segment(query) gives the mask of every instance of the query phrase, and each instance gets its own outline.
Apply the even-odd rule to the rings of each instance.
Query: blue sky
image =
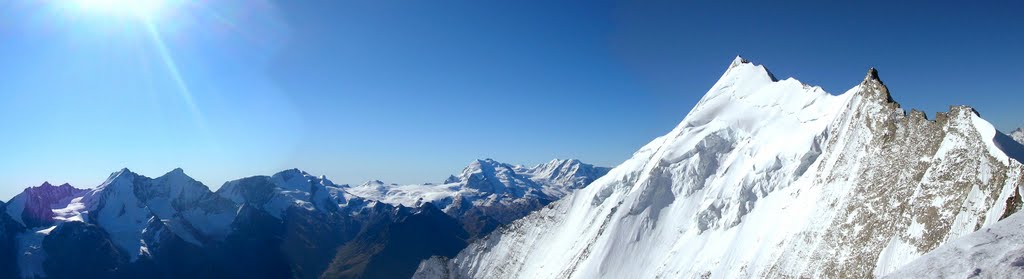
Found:
[[[110,173],[124,167],[154,177],[179,166],[214,189],[226,180],[296,167],[346,184],[378,179],[398,183],[438,182],[478,157],[528,165],[570,157],[602,165],[615,166],[647,141],[672,129],[738,54],[767,67],[780,77],[794,77],[838,94],[860,82],[869,67],[875,67],[903,107],[923,109],[931,115],[953,104],[970,104],[1003,131],[1024,125],[1020,80],[1024,80],[1024,21],[1019,14],[1024,7],[1010,1],[973,6],[944,3],[793,3],[784,5],[759,3],[703,4],[645,1],[265,1],[219,0],[190,2],[175,0],[149,19],[81,8],[74,0],[0,0],[0,155],[0,198],[5,200],[23,188],[47,181],[94,188]]]

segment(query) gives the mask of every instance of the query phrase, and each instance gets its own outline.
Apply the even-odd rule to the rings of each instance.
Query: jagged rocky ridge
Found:
[[[215,192],[178,169],[152,179],[125,169],[114,173],[96,189],[78,189],[66,184],[55,186],[48,183],[27,189],[7,203],[0,203],[0,278],[292,278],[408,278],[420,261],[431,256],[454,256],[475,235],[465,231],[466,225],[428,201],[421,201],[412,206],[385,203],[351,194],[347,185],[338,185],[324,177],[317,177],[296,169],[283,171],[271,176],[255,176],[227,182]],[[587,165],[591,169],[569,169],[557,175],[531,177],[531,184],[509,184],[497,200],[534,199],[524,194],[547,188],[581,187],[603,172],[593,172],[593,167],[574,160],[556,161]],[[475,183],[440,186],[461,193],[460,187],[488,188]],[[536,208],[507,208],[509,212]],[[513,212],[520,217],[528,212]],[[477,191],[482,197],[488,191]]]
[[[676,277],[726,278],[825,277],[858,278],[886,275],[944,243],[994,223],[1020,209],[1012,203],[1019,198],[1024,173],[1022,146],[994,129],[970,107],[956,106],[930,120],[920,111],[907,112],[895,101],[873,68],[861,83],[838,97],[793,79],[778,80],[764,68],[737,57],[726,72],[675,129],[638,150],[632,157],[590,185],[471,244],[452,259],[438,257],[422,262],[416,278],[637,278]]]

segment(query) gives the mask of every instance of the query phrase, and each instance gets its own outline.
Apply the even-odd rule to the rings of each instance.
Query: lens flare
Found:
[[[144,19],[153,19],[159,16],[165,9],[169,7],[167,0],[76,0],[78,9],[84,12],[93,13],[111,16],[127,16],[136,17]]]
[[[227,39],[243,39],[252,40],[245,47],[264,47],[269,50],[279,45],[284,26],[281,21],[271,0],[50,0],[47,6],[61,19],[52,22],[65,25],[68,30],[81,31],[88,36],[74,37],[83,40],[101,40],[106,36],[114,36],[116,43],[123,43],[123,39],[130,38],[143,56],[137,57],[147,64],[151,61],[158,65],[157,71],[146,72],[153,80],[170,81],[173,86],[159,92],[177,93],[201,130],[205,130],[207,125],[203,109],[204,100],[209,100],[209,91],[194,89],[199,88],[205,89],[210,80],[191,80],[190,71],[203,66],[202,53],[195,51],[198,45],[208,45],[207,41],[223,42]]]

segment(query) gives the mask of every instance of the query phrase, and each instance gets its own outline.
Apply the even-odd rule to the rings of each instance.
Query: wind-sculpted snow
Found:
[[[907,114],[893,99],[873,68],[862,82],[842,95],[834,96],[790,78],[779,81],[763,67],[739,58],[675,129],[642,148],[634,156],[591,185],[476,242],[451,260],[435,259],[421,263],[419,277],[480,278],[730,278],[761,277],[860,278],[884,275],[946,242],[993,223],[1019,208],[1011,205],[1023,181],[1020,160],[1005,151],[1014,147],[998,141],[1000,134],[968,107],[954,107],[930,121],[918,110]]]

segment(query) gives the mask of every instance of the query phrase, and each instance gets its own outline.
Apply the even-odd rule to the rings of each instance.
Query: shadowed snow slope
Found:
[[[617,278],[853,277],[860,278],[886,274],[953,238],[968,234],[1016,209],[1006,205],[1017,193],[1023,167],[1003,151],[1007,144],[996,141],[1001,135],[969,107],[954,107],[930,121],[919,111],[906,112],[895,102],[873,68],[860,84],[838,97],[793,79],[777,80],[765,68],[737,57],[720,79],[674,130],[644,146],[630,158],[594,183],[471,244],[453,259],[431,259],[422,263],[416,276],[463,278]]]

